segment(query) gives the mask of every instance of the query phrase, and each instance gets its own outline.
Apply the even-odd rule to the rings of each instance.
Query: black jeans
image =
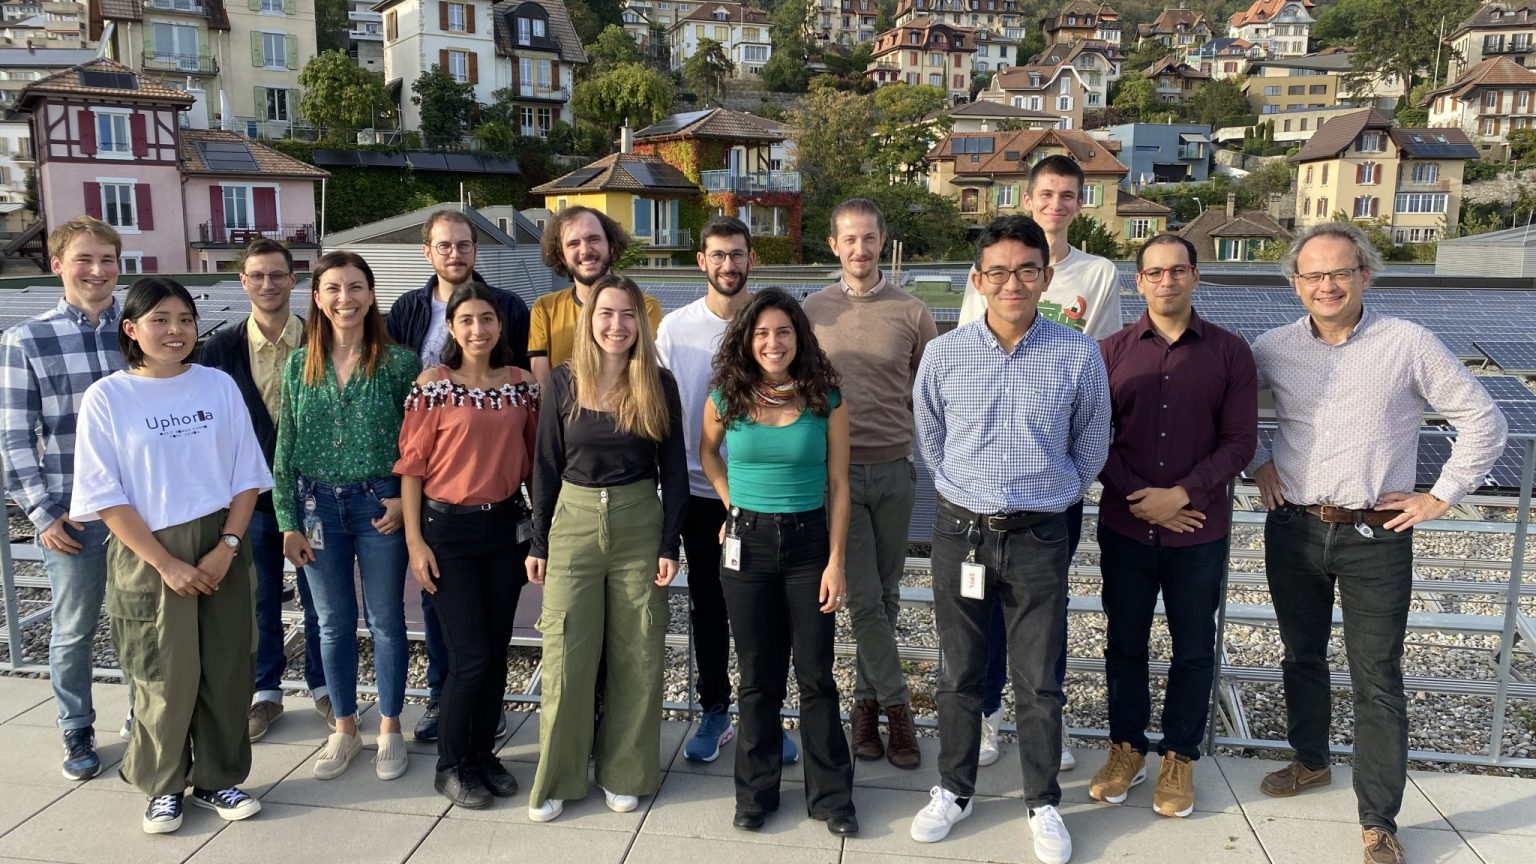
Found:
[[[687,556],[690,615],[697,668],[697,688],[699,703],[707,712],[717,706],[728,707],[731,702],[731,687],[728,675],[730,644],[730,626],[720,579],[720,554],[719,531],[726,518],[726,511],[720,499],[690,495],[685,512],[682,534],[682,541]]]
[[[1221,597],[1221,581],[1227,546],[1226,538],[1192,546],[1172,547],[1145,544],[1100,526],[1097,532],[1101,555],[1103,609],[1107,619],[1106,671],[1111,742],[1129,742],[1140,754],[1148,751],[1147,727],[1151,710],[1148,676],[1149,641],[1158,593],[1162,592],[1173,651],[1162,715],[1160,753],[1174,752],[1198,760],[1207,722],[1215,664],[1215,620]]]
[[[1060,803],[1061,794],[1057,779],[1060,764],[1062,693],[1055,671],[1062,647],[1067,593],[1068,551],[1068,521],[1065,514],[1051,514],[1027,528],[1005,532],[982,529],[958,517],[941,501],[934,525],[932,552],[933,595],[943,661],[937,697],[940,735],[939,767],[942,787],[961,797],[973,796],[977,768],[982,697],[989,652],[989,627],[993,606],[1001,603],[1006,623],[1009,660],[1015,688],[1015,722],[1019,735],[1025,803],[1031,808]],[[986,568],[985,598],[978,600],[961,596],[961,567],[972,547],[972,538],[976,538],[975,560]]]
[[[1413,532],[1373,528],[1368,539],[1351,524],[1327,524],[1298,507],[1287,505],[1270,512],[1265,525],[1266,569],[1285,651],[1282,666],[1290,743],[1300,763],[1315,770],[1327,765],[1331,708],[1328,657],[1335,584],[1343,614],[1343,634],[1352,687],[1355,726],[1353,773],[1360,825],[1394,831],[1406,781],[1408,725],[1401,663],[1411,594]]]
[[[441,694],[437,770],[452,768],[471,758],[491,755],[495,745],[495,733],[503,707],[507,675],[507,652],[521,590],[527,581],[523,563],[528,551],[528,543],[514,543],[521,508],[508,504],[494,510],[450,515],[423,506],[422,533],[436,560],[439,574],[433,606],[447,650],[448,669]]]
[[[736,642],[740,678],[738,698],[740,732],[735,768],[737,811],[763,813],[778,809],[783,735],[780,718],[791,652],[799,694],[808,814],[817,819],[854,812],[851,796],[853,769],[840,718],[839,695],[833,674],[835,615],[821,612],[820,583],[829,558],[828,524],[824,509],[788,514],[772,514],[741,510],[733,522],[741,544],[741,571],[721,570],[721,582]]]

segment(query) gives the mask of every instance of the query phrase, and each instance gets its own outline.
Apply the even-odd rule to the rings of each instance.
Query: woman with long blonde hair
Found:
[[[543,692],[540,716],[540,759],[530,797],[529,816],[542,823],[560,816],[564,801],[583,798],[588,794],[587,755],[595,755],[595,777],[611,810],[628,813],[660,786],[659,744],[665,631],[668,618],[665,588],[677,574],[681,525],[689,492],[680,400],[673,376],[659,366],[640,288],[626,276],[610,275],[595,283],[591,301],[582,306],[571,360],[552,371],[540,415],[533,475],[533,538],[526,566],[529,581],[544,586],[542,611],[537,627],[543,635]],[[608,668],[603,691],[604,717],[593,749],[594,692],[599,657],[606,652]]]

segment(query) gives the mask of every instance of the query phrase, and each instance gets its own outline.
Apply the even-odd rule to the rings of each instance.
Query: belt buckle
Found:
[[[495,505],[494,503],[484,503],[478,506],[482,512],[487,511],[494,509]]]
[[[1005,513],[995,513],[985,517],[988,529],[997,532],[1003,532],[1008,530],[1007,525],[1015,514]]]
[[[1354,522],[1354,514],[1347,509],[1336,505],[1323,504],[1321,510],[1322,521],[1332,524],[1344,524]]]

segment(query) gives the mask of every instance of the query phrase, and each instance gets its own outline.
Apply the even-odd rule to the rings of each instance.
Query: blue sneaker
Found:
[[[734,730],[725,707],[719,705],[701,715],[696,731],[684,747],[685,759],[698,762],[714,762],[718,757],[722,746],[731,741],[734,736]]]
[[[66,779],[74,781],[88,780],[100,773],[101,763],[94,746],[94,728],[85,727],[80,729],[66,730],[63,734],[64,747],[66,754],[62,767],[62,776]]]
[[[800,752],[798,747],[786,731],[782,733],[782,764],[787,765],[792,765],[798,762],[800,758]]]

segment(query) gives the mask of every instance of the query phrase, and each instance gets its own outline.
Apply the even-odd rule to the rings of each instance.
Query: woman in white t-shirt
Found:
[[[78,421],[72,519],[102,520],[110,530],[106,605],[123,673],[132,680],[135,722],[120,774],[151,799],[141,824],[146,833],[170,833],[181,827],[184,792],[192,786],[192,803],[214,810],[225,820],[245,819],[260,810],[260,803],[239,789],[252,764],[245,715],[253,673],[251,559],[242,541],[259,493],[273,484],[240,392],[225,372],[186,362],[198,337],[195,305],[185,288],[172,280],[151,276],[132,285],[124,303],[118,340],[127,368],[93,384],[84,395]]]

